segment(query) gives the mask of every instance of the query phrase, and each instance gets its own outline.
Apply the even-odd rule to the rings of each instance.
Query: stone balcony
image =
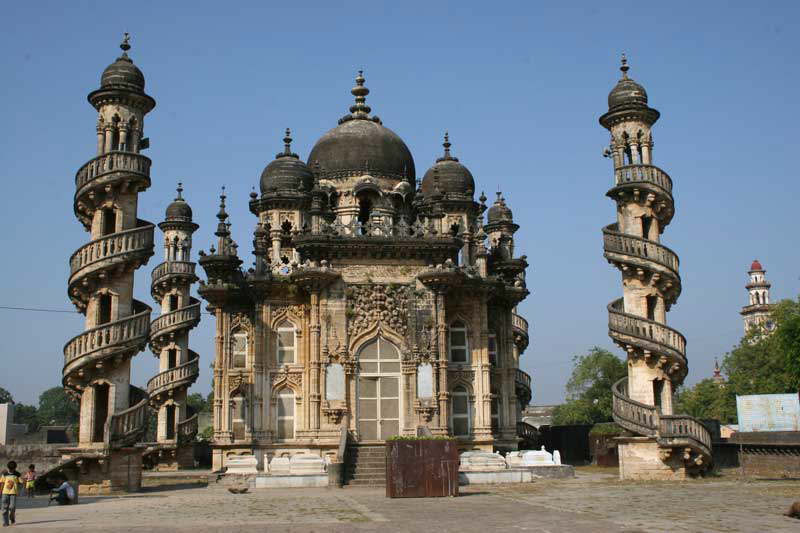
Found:
[[[148,157],[137,153],[118,151],[112,151],[94,158],[86,163],[77,171],[75,179],[76,189],[76,200],[91,189],[102,186],[121,177],[137,180],[145,180],[149,185],[151,161]]]
[[[672,190],[672,181],[669,175],[658,167],[652,165],[636,164],[632,164],[619,167],[615,169],[615,184],[617,187],[632,184],[638,184],[642,183],[657,186],[671,196]]]
[[[142,350],[146,345],[149,334],[150,316],[151,308],[140,302],[135,302],[140,311],[130,316],[84,331],[67,342],[64,348],[65,365],[63,370],[64,382],[72,388],[80,388],[81,375],[90,372],[92,368],[109,358],[122,358],[129,357]]]
[[[199,374],[199,356],[196,352],[189,350],[189,361],[173,368],[160,372],[150,379],[147,385],[147,390],[150,397],[151,404],[155,406],[160,405],[163,396],[167,396],[172,392],[182,387],[187,387],[196,381]]]
[[[140,225],[134,228],[122,231],[98,238],[84,245],[74,252],[70,258],[69,294],[73,299],[85,304],[91,291],[92,281],[112,270],[116,270],[123,266],[127,269],[134,269],[146,263],[153,254],[154,240],[154,225],[140,220]]]
[[[200,322],[201,302],[191,297],[191,303],[187,306],[177,310],[162,314],[151,323],[150,328],[151,337],[150,342],[152,351],[158,356],[162,348],[170,339],[170,335],[177,332],[194,328]]]
[[[167,261],[160,264],[154,268],[151,274],[151,294],[155,300],[160,300],[166,292],[170,290],[176,285],[182,285],[194,283],[198,279],[195,272],[196,268],[196,263],[188,261]]]
[[[685,353],[686,341],[684,336],[676,330],[658,322],[624,312],[623,299],[619,299],[608,305],[609,321],[609,333],[613,340],[622,345],[631,345],[642,350],[646,350],[656,355],[664,355],[670,357],[684,369],[686,368],[686,357]]]

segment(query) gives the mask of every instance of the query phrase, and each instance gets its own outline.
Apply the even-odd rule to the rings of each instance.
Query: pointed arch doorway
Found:
[[[383,441],[392,436],[400,433],[400,418],[401,406],[400,381],[401,375],[399,351],[395,345],[384,338],[379,336],[365,344],[359,351],[360,368],[357,386],[357,428],[360,441]]]

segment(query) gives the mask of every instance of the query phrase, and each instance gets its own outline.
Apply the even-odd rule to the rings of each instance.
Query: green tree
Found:
[[[14,407],[14,423],[23,424],[27,425],[29,432],[36,432],[39,428],[38,410],[35,406],[22,404],[16,404]]]
[[[0,403],[11,403],[13,402],[13,398],[11,394],[5,389],[1,387],[0,388]]]
[[[607,422],[612,420],[612,385],[627,374],[626,363],[607,350],[597,347],[592,347],[586,355],[577,356],[573,358],[574,367],[570,378],[566,386],[567,395],[567,401],[555,409],[553,415],[553,424],[557,425],[576,424],[592,424],[600,422]]]
[[[720,384],[708,377],[689,388],[682,388],[676,396],[675,412],[690,415],[700,419],[715,419],[723,423],[734,423],[737,417],[736,413],[735,396],[731,388],[724,384]]]
[[[778,303],[773,310],[773,317],[777,326],[774,333],[775,341],[785,360],[788,383],[794,391],[800,389],[800,296],[797,301],[785,300]]]
[[[195,410],[193,412],[200,413],[207,413],[212,411],[213,401],[213,390],[205,399],[201,393],[192,393],[187,396],[187,405]]]
[[[47,425],[54,424],[63,425],[72,425],[77,423],[79,419],[79,406],[65,391],[62,387],[54,387],[44,391],[39,397],[39,405],[38,412],[40,425]]]

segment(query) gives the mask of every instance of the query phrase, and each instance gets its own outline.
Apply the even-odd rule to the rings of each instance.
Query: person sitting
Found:
[[[65,477],[61,477],[62,482],[61,485],[51,491],[50,502],[55,501],[60,505],[68,505],[74,503],[75,499],[75,490]]]

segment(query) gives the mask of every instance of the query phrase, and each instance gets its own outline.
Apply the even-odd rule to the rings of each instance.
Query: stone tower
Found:
[[[134,273],[153,253],[154,224],[137,218],[138,195],[150,186],[150,160],[138,152],[148,144],[143,135],[144,116],[155,107],[155,101],[145,93],[145,77],[128,56],[129,44],[127,33],[120,47],[124,51],[102,74],[100,88],[88,94],[88,100],[97,111],[97,155],[81,167],[76,174],[75,214],[89,234],[89,241],[70,257],[69,298],[86,318],[84,332],[71,339],[64,348],[63,385],[80,400],[80,423],[78,447],[67,452],[81,461],[81,493],[136,489],[141,471],[141,453],[128,447],[142,436],[148,411],[146,392],[130,385],[130,359],[147,345],[151,308],[133,297]],[[128,469],[125,476],[119,469]]]
[[[604,257],[622,273],[623,297],[609,304],[609,336],[627,352],[628,377],[614,385],[614,419],[634,436],[620,441],[620,477],[645,479],[679,477],[710,464],[710,435],[699,422],[689,417],[673,415],[672,399],[675,388],[682,383],[688,371],[684,335],[666,325],[667,313],[681,292],[678,255],[660,243],[660,237],[674,215],[671,177],[653,164],[652,127],[659,117],[659,111],[649,107],[645,89],[627,76],[629,68],[623,55],[621,70],[623,75],[608,97],[609,111],[600,118],[600,124],[611,132],[611,146],[606,153],[614,162],[615,185],[606,194],[617,204],[617,221],[603,229]]]
[[[746,287],[749,294],[749,304],[743,307],[740,313],[743,317],[745,335],[753,328],[763,328],[770,332],[775,327],[773,322],[770,317],[771,309],[769,292],[771,287],[771,283],[767,281],[765,274],[766,272],[758,260],[754,260],[748,273],[749,277],[749,281]]]
[[[166,208],[165,220],[158,225],[164,234],[164,261],[153,270],[151,292],[154,299],[161,305],[161,315],[152,322],[150,329],[150,345],[153,352],[159,359],[159,373],[148,382],[148,390],[151,406],[159,412],[156,435],[157,445],[151,458],[159,470],[170,470],[193,467],[193,450],[191,442],[197,432],[197,414],[191,411],[187,404],[187,388],[196,381],[199,374],[199,357],[197,353],[189,349],[189,333],[200,321],[200,302],[189,294],[191,285],[199,279],[195,274],[195,263],[191,261],[192,234],[199,228],[192,220],[192,209],[182,196],[183,186],[179,184],[175,200]]]

